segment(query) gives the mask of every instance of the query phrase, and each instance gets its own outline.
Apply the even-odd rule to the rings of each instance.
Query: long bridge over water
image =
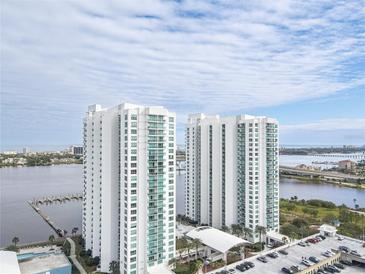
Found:
[[[336,172],[332,172],[315,170],[310,170],[295,168],[294,167],[280,166],[280,172],[281,174],[290,175],[303,176],[307,176],[313,178],[320,178],[330,180],[351,181],[365,180],[365,178],[364,177],[348,174]]]

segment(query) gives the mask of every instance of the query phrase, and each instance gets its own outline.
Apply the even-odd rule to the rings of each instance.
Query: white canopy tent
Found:
[[[202,243],[204,245],[210,248],[223,254],[225,261],[228,250],[236,246],[252,244],[248,241],[243,239],[222,231],[208,226],[202,226],[204,227],[199,227],[192,230],[185,235],[190,238],[195,239],[199,239]]]

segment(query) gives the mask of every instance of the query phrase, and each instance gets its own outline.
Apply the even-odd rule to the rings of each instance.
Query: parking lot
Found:
[[[297,265],[304,269],[307,267],[301,263],[303,257],[307,259],[311,256],[317,257],[320,261],[327,258],[321,253],[328,250],[337,250],[339,246],[346,246],[352,250],[355,250],[365,259],[365,249],[360,242],[346,237],[341,241],[336,237],[327,237],[326,239],[320,242],[303,247],[298,245],[297,242],[290,246],[286,246],[285,248],[289,255],[284,255],[279,253],[279,257],[274,259],[264,255],[283,248],[282,247],[268,251],[244,260],[245,261],[251,261],[255,264],[254,268],[249,269],[243,272],[249,274],[284,273],[280,270],[284,267],[289,267],[293,265]],[[350,266],[345,266],[347,267],[340,272],[346,274],[365,273],[365,268]],[[216,273],[220,270],[227,269],[225,270],[234,269],[236,273],[242,273],[234,267],[243,262],[241,261],[211,272],[209,273]],[[256,259],[260,256],[265,256],[269,262],[263,263]]]

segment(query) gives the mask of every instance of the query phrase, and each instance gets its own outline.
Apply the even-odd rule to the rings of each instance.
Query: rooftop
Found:
[[[12,251],[0,251],[0,271],[1,273],[12,274],[20,274],[20,271],[17,259],[16,253]]]
[[[214,228],[208,226],[199,227],[194,229],[185,234],[189,237],[193,239],[200,239],[203,244],[213,249],[222,253],[226,252],[233,247],[243,244],[250,244],[250,242],[230,234]]]
[[[29,260],[27,260],[20,262],[19,263],[21,274],[25,274],[40,273],[48,271],[52,269],[59,268],[72,265],[70,263],[64,254],[57,254],[52,253],[41,256],[35,257]]]
[[[257,255],[227,266],[223,268],[214,270],[214,271],[208,273],[216,273],[224,269],[235,269],[235,266],[246,261],[252,261],[255,265],[255,267],[245,271],[244,273],[251,274],[271,274],[283,273],[280,268],[289,267],[293,265],[298,265],[304,269],[306,268],[301,262],[303,257],[307,258],[311,256],[314,256],[321,260],[327,259],[321,253],[327,250],[337,250],[339,246],[346,246],[352,250],[357,250],[365,261],[365,248],[362,247],[363,241],[357,240],[351,238],[345,237],[341,241],[336,237],[327,237],[326,239],[318,243],[303,247],[298,245],[299,240],[287,245],[257,254]],[[269,253],[280,250],[285,248],[289,255],[283,255],[279,253],[279,257],[275,259],[266,256],[268,263],[262,263],[256,259],[260,256],[264,256]],[[364,268],[352,266],[346,266],[346,268],[340,272],[343,274],[349,274],[364,273]],[[307,237],[311,239],[314,235]],[[240,271],[236,270],[236,273],[241,273]]]

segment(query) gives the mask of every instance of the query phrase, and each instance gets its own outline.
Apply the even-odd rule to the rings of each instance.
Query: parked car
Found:
[[[329,265],[328,268],[333,270],[335,274],[336,273],[339,273],[341,271],[339,269],[332,265]]]
[[[325,251],[329,253],[333,256],[334,255],[336,254],[332,251],[330,250]]]
[[[350,261],[344,260],[340,260],[340,263],[344,265],[351,266],[352,266],[352,262]]]
[[[317,243],[319,241],[323,241],[323,240],[320,236],[315,236],[317,237],[313,238],[317,240]]]
[[[233,269],[229,269],[228,272],[231,273],[235,273],[237,272]]]
[[[323,268],[325,269],[324,270],[327,272],[331,273],[335,273],[335,271],[327,266]]]
[[[299,242],[298,245],[303,247],[308,246],[303,242]]]
[[[277,258],[279,256],[277,252],[273,252],[266,255],[270,257],[273,258]]]
[[[254,267],[255,266],[254,263],[250,262],[244,262],[243,264],[244,266],[247,270]]]
[[[235,268],[240,271],[242,272],[246,271],[246,267],[242,264],[238,265],[237,264]]]
[[[298,271],[302,271],[301,270],[300,266],[296,265],[294,265],[289,268],[295,273],[300,272]]]
[[[341,251],[348,253],[350,252],[350,249],[348,247],[344,246],[339,246],[339,248],[337,248]]]
[[[335,266],[340,269],[344,269],[345,268],[343,264],[339,263],[334,263]]]
[[[308,260],[314,263],[317,263],[321,261],[317,258],[313,256],[311,256],[307,259],[310,259]]]
[[[301,263],[305,265],[305,266],[309,266],[308,267],[313,265],[314,264],[309,261],[304,259],[304,261],[303,259]]]
[[[358,257],[362,257],[361,256],[356,250],[351,250],[350,254]]]
[[[284,255],[288,255],[288,254],[287,250],[283,249],[279,250],[278,252]]]
[[[269,261],[265,258],[267,257],[261,256],[256,259],[264,263],[267,263]]]
[[[336,238],[340,241],[344,240],[344,237],[343,236],[339,236]]]
[[[290,269],[286,267],[284,267],[280,270],[282,270],[282,272],[290,274],[291,274],[295,273]]]
[[[326,257],[330,257],[333,255],[327,251],[323,252],[321,254]]]

